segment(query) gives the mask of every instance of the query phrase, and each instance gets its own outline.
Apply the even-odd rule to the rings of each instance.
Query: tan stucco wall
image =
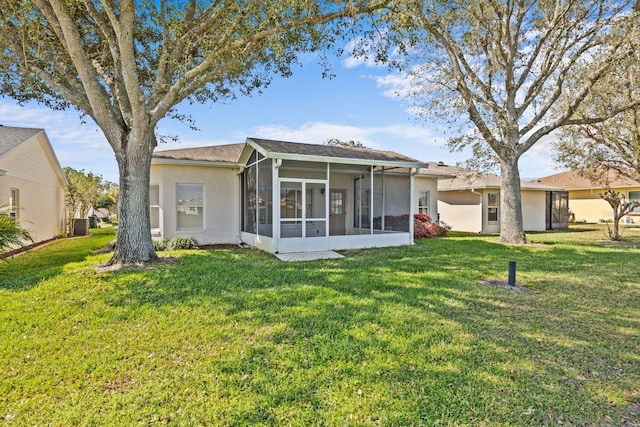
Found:
[[[521,194],[524,231],[545,231],[546,227],[546,191],[528,191],[524,190]]]
[[[500,222],[488,222],[487,207],[489,193],[496,193],[500,194],[499,190],[488,189],[481,189],[474,194],[469,190],[439,192],[438,197],[438,209],[442,220],[452,226],[452,230],[485,234],[500,232]],[[545,191],[529,191],[523,190],[522,197],[523,223],[525,231],[544,231],[546,227],[545,206]]]
[[[606,220],[613,218],[613,210],[607,202],[600,198],[599,194],[606,190],[600,187],[600,189],[578,190],[569,190],[569,208],[574,212],[576,221],[584,221],[594,223],[602,219]],[[612,189],[623,193],[627,198],[629,191],[640,191],[640,186],[636,187],[622,188],[614,188]],[[640,223],[640,218],[634,217],[634,223]]]
[[[448,191],[444,192],[438,192],[437,208],[442,221],[451,226],[453,230],[458,231],[476,233],[482,233],[483,216],[481,199],[480,195],[471,193],[470,191]]]
[[[64,206],[64,189],[59,177],[54,171],[54,167],[44,149],[44,144],[48,144],[43,133],[20,145],[0,159],[0,170],[6,171],[6,175],[0,177],[0,200],[4,203],[8,203],[11,187],[19,190],[19,203],[21,208],[18,214],[24,228],[28,229],[36,242],[47,240],[58,236],[65,229]]]
[[[153,164],[151,168],[150,185],[159,185],[160,224],[161,234],[163,238],[182,237],[190,237],[200,244],[238,243],[240,228],[240,178],[237,174],[238,170],[224,167],[209,167],[177,165],[161,165]],[[204,186],[204,229],[200,231],[177,231],[176,184],[199,184]]]

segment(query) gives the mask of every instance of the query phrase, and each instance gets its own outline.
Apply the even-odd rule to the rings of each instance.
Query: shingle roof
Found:
[[[447,166],[448,175],[455,175],[454,179],[442,179],[438,180],[438,191],[448,191],[472,189],[499,189],[501,186],[501,176],[493,174],[474,172],[466,169],[449,166]],[[537,190],[542,191],[551,190],[555,191],[565,189],[561,186],[555,186],[550,184],[537,181],[527,181],[521,180],[521,190]]]
[[[43,131],[43,129],[14,127],[4,126],[0,125],[0,156],[2,156],[24,142]]]
[[[291,154],[336,158],[366,160],[390,162],[399,162],[422,163],[417,160],[410,157],[399,154],[395,152],[353,147],[345,147],[302,143],[271,140],[256,138],[247,138],[268,152],[272,153]]]
[[[153,154],[154,158],[162,159],[187,160],[214,162],[219,162],[236,163],[245,144],[243,143],[231,144],[192,148],[158,151]]]
[[[342,147],[271,140],[256,138],[248,138],[247,140],[264,151],[270,154],[296,155],[334,159],[348,159],[377,162],[395,162],[419,164],[424,164],[418,160],[390,151],[375,150],[360,148]],[[246,143],[233,144],[159,151],[153,154],[154,159],[180,160],[231,163],[237,163]]]
[[[603,178],[602,182],[593,183],[590,179],[583,177],[572,171],[568,171],[541,178],[539,181],[544,184],[562,187],[568,190],[587,189],[611,187],[620,187],[639,186],[640,182],[635,181],[611,171],[605,176]]]

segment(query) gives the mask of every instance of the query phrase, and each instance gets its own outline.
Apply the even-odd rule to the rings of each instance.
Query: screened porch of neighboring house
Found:
[[[395,153],[370,150],[355,151],[359,156],[354,158],[354,150],[332,147],[249,139],[245,153],[246,165],[242,173],[242,202],[241,239],[249,244],[274,253],[300,252],[401,245],[413,243],[413,224],[411,220],[414,174],[423,164]]]

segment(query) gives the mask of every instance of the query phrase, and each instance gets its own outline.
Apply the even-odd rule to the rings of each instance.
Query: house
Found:
[[[4,205],[8,203],[10,216],[20,220],[23,227],[29,231],[35,242],[45,241],[56,237],[65,230],[65,193],[67,189],[66,179],[44,129],[13,127],[0,125],[0,198]]]
[[[607,188],[621,193],[629,200],[640,200],[640,182],[628,178],[611,171],[602,177],[602,181],[595,183],[573,171],[567,171],[542,178],[538,181],[544,185],[561,186],[567,190],[569,195],[569,207],[575,217],[576,221],[596,223],[596,222],[613,218],[613,211],[610,205],[599,196],[605,192]],[[640,208],[636,208],[633,213],[625,217],[624,223],[640,223]]]
[[[245,143],[162,151],[154,153],[151,166],[150,201],[152,234],[155,238],[190,237],[200,244],[245,243],[272,253],[285,253],[413,244],[413,227],[412,214],[422,210],[437,214],[437,177],[430,175],[426,164],[394,152],[355,148],[247,138]]]
[[[429,164],[429,171],[436,176],[439,174],[453,176],[454,178],[438,179],[438,210],[441,220],[451,226],[453,230],[483,234],[500,232],[500,197],[501,178],[494,174],[471,172],[465,169],[440,164]],[[568,228],[568,194],[560,187],[552,186],[533,181],[521,181],[521,190],[523,221],[525,231],[541,231]]]

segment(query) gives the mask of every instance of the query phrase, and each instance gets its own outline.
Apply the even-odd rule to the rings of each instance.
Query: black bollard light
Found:
[[[511,286],[516,286],[516,261],[509,261],[509,267],[508,284]]]

